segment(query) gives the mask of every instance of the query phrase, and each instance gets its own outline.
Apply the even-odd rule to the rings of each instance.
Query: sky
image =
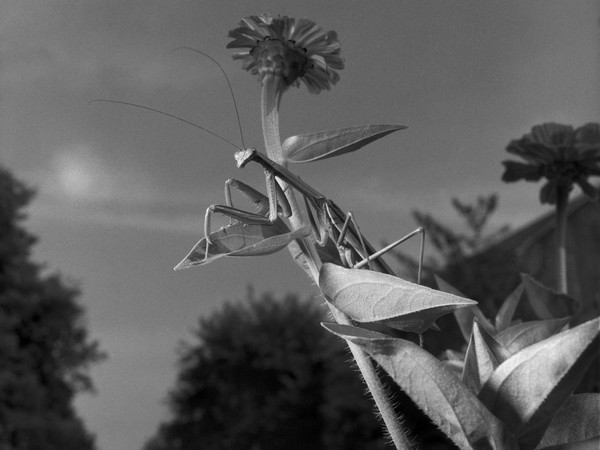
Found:
[[[227,34],[243,17],[266,12],[308,19],[338,33],[346,66],[335,88],[314,96],[302,88],[285,93],[281,110],[281,137],[360,124],[396,124],[409,126],[356,153],[308,165],[295,165],[290,168],[339,205],[354,212],[365,235],[375,243],[400,237],[415,228],[410,212],[418,208],[452,224],[457,222],[449,201],[454,197],[470,202],[480,195],[499,193],[500,204],[493,223],[519,226],[549,210],[538,203],[538,186],[525,183],[503,184],[500,179],[508,142],[528,132],[533,125],[553,121],[577,126],[600,120],[600,8],[597,1],[515,0],[311,1],[270,1],[0,0],[0,163],[12,170],[18,178],[39,189],[25,225],[40,238],[34,257],[81,288],[89,331],[110,357],[91,371],[98,393],[78,397],[76,405],[88,428],[96,434],[99,450],[138,450],[169,414],[164,399],[175,381],[178,343],[190,339],[199,319],[229,300],[243,300],[249,285],[259,292],[295,292],[304,297],[317,297],[316,288],[285,252],[259,259],[223,259],[204,267],[175,272],[171,270],[201,237],[204,212],[210,204],[223,202],[223,181],[233,176],[261,189],[264,185],[263,171],[255,167],[236,170],[232,148],[204,132],[161,115],[124,106],[89,102],[95,99],[116,99],[153,107],[193,121],[237,143],[239,134],[232,103],[222,74],[209,61],[192,52],[173,51],[180,46],[195,47],[219,60],[230,77],[238,102],[246,145],[261,148],[259,82],[230,58]]]

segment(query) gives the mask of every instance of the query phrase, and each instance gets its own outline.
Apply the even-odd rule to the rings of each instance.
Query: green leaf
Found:
[[[566,318],[538,321],[531,321],[518,324],[511,327],[499,333],[495,336],[496,340],[500,343],[512,354],[528,346],[545,339],[557,333],[569,322],[570,318]]]
[[[292,241],[305,235],[310,231],[306,228],[291,232],[285,223],[279,219],[273,224],[245,224],[237,221],[210,234],[211,243],[208,247],[208,253],[206,257],[206,238],[201,239],[181,262],[174,269],[178,270],[209,263],[224,256],[256,256],[267,255],[279,251]]]
[[[450,349],[446,349],[440,354],[440,358],[442,358],[449,361],[457,361],[461,362],[464,361],[465,357],[465,353],[458,351]]]
[[[495,328],[485,316],[479,307],[476,305],[470,308],[460,309],[454,311],[454,315],[456,319],[464,339],[467,344],[470,340],[474,317],[478,319],[479,323],[489,334],[494,335],[496,332]],[[466,297],[465,295],[438,276],[434,275],[438,288],[442,291],[461,297]]]
[[[568,398],[551,421],[549,426],[540,443],[537,448],[542,449],[570,443],[581,442],[596,438],[600,438],[600,394],[596,393],[592,394],[576,394]],[[596,449],[599,447],[589,447]]]
[[[501,421],[496,418],[459,379],[448,370],[443,363],[412,342],[351,326],[335,324],[322,324],[326,329],[352,343],[360,346],[373,358],[451,440],[462,449],[496,449],[509,450],[518,448],[513,439],[506,431]]]
[[[565,294],[554,291],[540,283],[530,276],[526,274],[521,274],[522,281],[525,287],[529,301],[534,311],[539,318],[543,320],[547,320],[569,316],[574,316],[578,309],[579,305],[577,301]]]
[[[474,319],[471,337],[466,353],[462,378],[464,383],[476,394],[480,391],[481,387],[500,364],[510,357],[510,353],[479,325],[478,319]]]
[[[579,383],[583,377],[587,368],[598,354],[598,346],[600,342],[600,319],[597,318],[527,347],[515,354],[499,366],[481,389],[479,397],[489,409],[515,432],[522,450],[533,449],[541,439],[549,423],[560,407]]]
[[[464,369],[464,362],[461,360],[441,360],[441,361],[447,369],[451,372],[460,380],[462,376]]]
[[[464,353],[449,349],[447,349],[440,354],[439,358],[446,368],[450,370],[458,379],[462,379],[464,368],[464,363],[465,355]]]
[[[410,282],[394,276],[368,270],[348,269],[332,264],[325,264],[320,268],[319,285],[327,300],[354,320],[361,322],[381,322],[390,327],[409,332],[422,333],[439,317],[460,308],[475,305],[476,302]]]
[[[525,288],[523,283],[520,283],[515,289],[506,299],[501,306],[495,318],[495,326],[497,331],[501,331],[507,329],[511,324],[514,314],[521,299]]]
[[[294,163],[303,163],[315,161],[332,157],[355,151],[368,144],[393,132],[407,128],[406,126],[390,125],[363,125],[294,136],[288,138],[282,143],[283,154],[288,161]]]

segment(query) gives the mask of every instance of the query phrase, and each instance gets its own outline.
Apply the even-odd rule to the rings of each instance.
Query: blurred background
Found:
[[[363,233],[374,243],[401,237],[416,226],[410,214],[415,209],[430,212],[450,224],[459,224],[450,198],[472,201],[479,195],[499,194],[499,204],[491,225],[519,226],[552,209],[539,205],[538,188],[524,183],[507,185],[500,181],[506,145],[540,123],[553,121],[578,126],[600,119],[599,5],[595,0],[559,1],[384,1],[373,3],[334,1],[230,1],[174,2],[125,0],[96,2],[45,0],[4,0],[0,5],[0,165],[37,192],[23,225],[39,239],[32,259],[45,265],[44,274],[59,272],[68,285],[80,288],[85,328],[108,358],[90,370],[97,393],[77,396],[76,410],[102,450],[141,448],[169,413],[164,401],[175,382],[178,342],[192,339],[199,318],[208,316],[227,300],[245,299],[248,286],[276,297],[293,292],[304,298],[317,298],[317,290],[284,252],[264,258],[222,260],[201,268],[176,272],[172,269],[201,237],[204,212],[210,204],[223,202],[223,183],[232,176],[263,189],[263,171],[252,166],[238,172],[233,159],[234,149],[202,131],[157,114],[120,105],[88,102],[97,98],[132,102],[176,114],[238,143],[237,121],[225,81],[215,65],[193,52],[173,52],[176,47],[193,46],[219,60],[230,77],[239,105],[246,145],[261,148],[259,83],[230,58],[227,34],[245,16],[266,12],[313,20],[324,29],[337,31],[347,65],[333,90],[310,96],[304,88],[292,90],[284,96],[281,112],[282,136],[368,123],[408,125],[408,129],[393,134],[352,155],[290,169],[357,216]]]

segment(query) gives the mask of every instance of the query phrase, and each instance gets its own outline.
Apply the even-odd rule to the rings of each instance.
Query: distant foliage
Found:
[[[76,393],[92,389],[92,382],[87,372],[89,365],[103,358],[96,342],[90,341],[83,323],[83,309],[77,302],[79,290],[64,283],[58,275],[42,275],[42,266],[31,261],[31,249],[37,239],[22,226],[25,215],[23,210],[34,196],[33,191],[14,178],[8,170],[0,167],[0,450],[86,450],[95,448],[94,439],[73,409],[72,402]]]
[[[503,226],[496,230],[490,231],[485,228],[498,205],[498,194],[491,194],[487,196],[478,196],[476,201],[472,203],[464,203],[456,198],[452,198],[452,205],[456,212],[464,223],[459,229],[445,224],[431,214],[418,210],[412,212],[415,222],[427,231],[427,245],[432,245],[434,252],[424,262],[423,270],[426,275],[431,275],[443,270],[450,265],[457,264],[486,246],[502,237],[508,230],[508,226]],[[398,260],[410,270],[415,278],[418,265],[417,260],[398,251],[394,251]]]
[[[366,395],[358,374],[349,368],[348,354],[343,344],[318,324],[325,319],[325,308],[312,301],[302,301],[292,294],[279,301],[266,294],[257,299],[251,293],[245,302],[227,304],[210,316],[200,319],[194,342],[184,344],[181,349],[177,384],[168,397],[172,418],[161,425],[155,437],[147,443],[145,450],[261,448],[266,449],[387,449],[380,424],[373,416],[371,401]]]

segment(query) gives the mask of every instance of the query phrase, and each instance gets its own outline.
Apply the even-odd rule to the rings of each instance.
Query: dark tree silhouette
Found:
[[[7,450],[84,450],[95,448],[94,439],[73,409],[72,403],[75,393],[92,389],[92,383],[87,371],[89,365],[103,358],[96,342],[90,341],[82,323],[83,309],[77,302],[78,289],[65,284],[58,275],[43,275],[43,265],[31,262],[31,249],[37,239],[21,225],[25,218],[24,209],[34,196],[34,192],[13,177],[11,173],[0,166],[0,449]]]
[[[147,443],[146,450],[229,449],[379,449],[388,448],[382,435],[382,430],[373,413],[373,406],[356,371],[349,367],[347,350],[344,343],[320,327],[326,308],[317,301],[302,301],[292,294],[279,301],[267,294],[256,300],[251,293],[243,303],[227,304],[210,316],[200,319],[194,344],[183,344],[180,355],[178,381],[168,397],[172,418],[160,426],[156,436]]]

